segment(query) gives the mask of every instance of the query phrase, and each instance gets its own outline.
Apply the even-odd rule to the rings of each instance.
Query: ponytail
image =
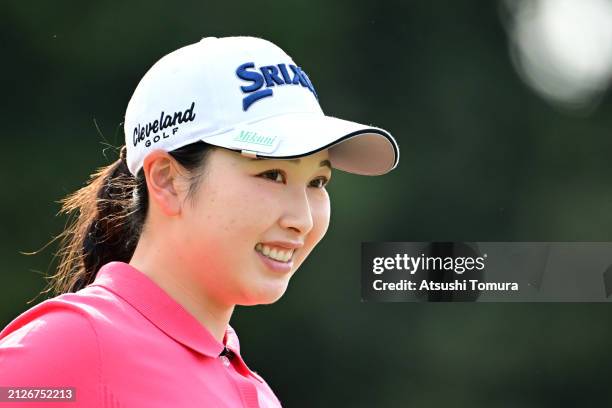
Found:
[[[137,239],[135,225],[130,225],[130,219],[140,210],[135,205],[137,201],[132,199],[137,185],[137,179],[129,172],[125,158],[126,147],[122,146],[119,158],[112,164],[97,169],[85,186],[65,197],[59,202],[62,206],[60,212],[69,216],[70,224],[57,238],[61,238],[60,251],[56,254],[60,259],[56,275],[51,276],[51,288],[57,293],[77,291],[92,282],[99,267],[112,260],[129,261],[133,253]],[[146,212],[146,205],[140,211]]]
[[[67,226],[63,232],[52,240],[60,239],[60,250],[54,255],[60,258],[56,273],[48,277],[48,286],[42,293],[46,293],[52,290],[56,295],[69,292],[76,292],[93,282],[98,271],[104,264],[113,261],[129,262],[133,255],[144,225],[148,209],[148,195],[145,176],[142,167],[135,178],[127,168],[126,155],[126,147],[122,146],[118,160],[111,164],[97,169],[85,186],[60,200],[61,208],[58,214],[66,214],[69,218]],[[191,174],[188,197],[192,198],[197,189],[202,171],[195,170],[204,165],[205,159],[212,150],[210,145],[199,141],[168,153]]]

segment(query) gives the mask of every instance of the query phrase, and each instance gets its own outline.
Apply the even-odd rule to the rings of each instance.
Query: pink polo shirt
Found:
[[[15,407],[126,407],[133,408],[230,407],[265,408],[282,406],[266,382],[246,365],[240,354],[239,339],[229,324],[222,345],[185,309],[144,274],[127,263],[110,261],[100,269],[93,283],[75,293],[67,293],[44,301],[21,314],[0,332],[0,387],[74,387],[76,401],[56,402],[0,402],[0,406]],[[231,352],[228,359],[224,346]]]

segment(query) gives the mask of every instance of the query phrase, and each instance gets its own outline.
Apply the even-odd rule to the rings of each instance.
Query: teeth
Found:
[[[259,243],[254,247],[257,251],[272,259],[282,262],[288,262],[292,256],[294,251],[293,249],[283,250],[269,247],[260,243]]]

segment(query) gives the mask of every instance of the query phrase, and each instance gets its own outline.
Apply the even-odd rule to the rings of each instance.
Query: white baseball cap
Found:
[[[347,172],[364,175],[381,175],[396,167],[399,160],[399,147],[391,134],[383,129],[325,115],[320,107],[315,89],[307,74],[278,46],[261,38],[242,36],[220,38],[206,37],[197,42],[178,49],[164,56],[149,69],[138,84],[127,106],[124,124],[127,166],[132,174],[136,175],[148,154],[157,149],[168,151],[199,141],[233,150],[250,157],[282,159],[294,159],[328,148],[331,166]]]

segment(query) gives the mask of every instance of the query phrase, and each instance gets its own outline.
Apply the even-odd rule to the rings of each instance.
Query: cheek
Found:
[[[232,179],[231,189],[227,184],[210,185],[199,194],[196,206],[190,209],[182,225],[184,236],[179,251],[183,253],[196,280],[209,290],[232,299],[240,297],[240,287],[244,285],[249,274],[245,274],[245,268],[250,268],[254,258],[254,246],[261,239],[262,233],[269,229],[272,222],[274,200],[257,188],[257,183],[247,183]]]
[[[318,197],[314,200],[311,201],[311,212],[313,220],[313,226],[305,240],[304,250],[298,260],[297,265],[299,266],[324,236],[326,234],[330,220],[330,204],[329,197],[325,191],[324,196]]]
[[[324,197],[316,202],[312,209],[313,223],[313,232],[312,230],[313,239],[316,238],[317,242],[321,240],[325,234],[328,228],[330,219],[330,201],[326,191]]]
[[[237,256],[255,245],[261,233],[267,229],[272,221],[268,218],[273,214],[270,210],[273,203],[268,195],[263,194],[257,183],[250,180],[235,179],[223,184],[219,184],[203,190],[199,197],[198,205],[189,216],[187,228],[191,229],[191,240],[196,242],[202,252],[211,252],[223,257],[226,261]]]

